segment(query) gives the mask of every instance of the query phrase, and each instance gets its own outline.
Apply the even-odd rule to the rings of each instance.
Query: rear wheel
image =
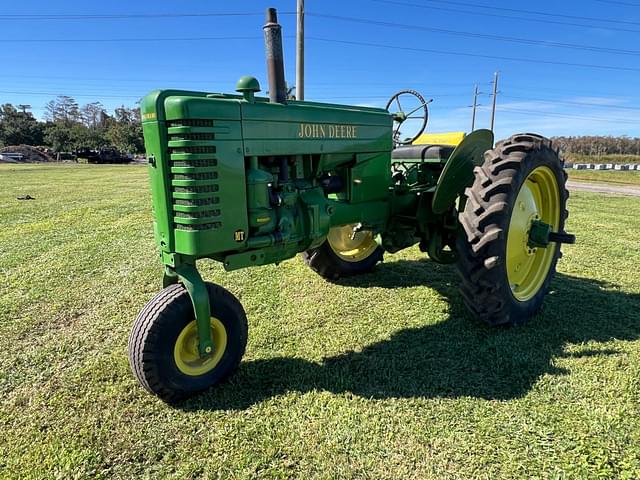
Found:
[[[145,305],[136,320],[129,338],[129,359],[132,371],[142,386],[168,403],[175,403],[221,382],[236,370],[244,353],[247,341],[247,320],[240,302],[229,292],[220,286],[206,283],[212,312],[210,323],[214,352],[210,355],[201,358],[198,352],[198,336],[193,307],[188,293],[182,284],[174,284],[164,289]]]
[[[329,279],[335,279],[342,277],[356,275],[372,271],[376,264],[383,260],[383,250],[377,243],[371,231],[354,231],[355,223],[331,228],[324,243],[319,247],[308,250],[302,254],[303,259],[307,265],[323,277]]]
[[[563,232],[567,214],[566,205],[568,193],[565,187],[566,175],[557,151],[548,139],[534,134],[519,134],[499,143],[495,149],[486,152],[483,165],[475,168],[475,182],[465,192],[467,199],[464,211],[458,216],[463,232],[457,240],[458,266],[461,278],[461,291],[466,305],[473,314],[490,325],[511,324],[526,321],[540,309],[555,271],[557,260],[561,256],[559,243],[549,242],[546,247],[533,246],[530,231],[538,225],[548,226],[552,232]]]

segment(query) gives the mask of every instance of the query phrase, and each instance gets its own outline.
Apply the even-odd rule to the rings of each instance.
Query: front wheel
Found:
[[[484,164],[475,168],[475,182],[465,192],[467,199],[465,207],[458,217],[462,230],[457,242],[458,267],[461,278],[461,292],[467,307],[476,316],[490,325],[522,323],[539,311],[554,274],[557,261],[561,254],[559,239],[572,237],[564,233],[564,225],[568,214],[566,208],[568,193],[566,189],[566,174],[557,151],[550,140],[534,134],[519,134],[497,144],[496,148],[486,152]]]
[[[198,335],[193,307],[187,290],[180,284],[169,285],[147,303],[136,319],[129,338],[128,350],[131,369],[142,386],[168,403],[178,402],[223,381],[237,369],[246,347],[248,327],[245,313],[239,301],[229,292],[220,286],[207,283],[211,312],[211,333],[214,349],[211,355],[200,357],[198,351]]]
[[[351,224],[331,228],[324,243],[320,246],[302,253],[303,259],[307,265],[324,278],[331,279],[356,275],[372,271],[376,264],[383,259],[383,249],[378,245],[372,232],[364,230],[354,232],[355,224]]]

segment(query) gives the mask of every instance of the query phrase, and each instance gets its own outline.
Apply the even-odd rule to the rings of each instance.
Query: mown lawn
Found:
[[[201,262],[204,276],[231,289],[243,302],[251,325],[247,353],[238,373],[226,384],[175,409],[156,400],[135,383],[127,364],[126,345],[130,326],[138,311],[159,289],[161,273],[152,238],[145,168],[134,166],[0,166],[0,274],[0,478],[375,478],[640,478],[640,288],[638,236],[640,229],[640,199],[577,192],[571,196],[569,230],[577,234],[578,244],[568,247],[542,313],[527,326],[492,330],[467,318],[458,295],[455,270],[426,261],[416,248],[391,257],[372,274],[338,284],[326,283],[296,259],[279,265],[226,273],[213,263]],[[35,200],[18,202],[16,195],[30,194]]]
[[[594,182],[601,183],[625,185],[640,185],[640,171],[619,171],[611,170],[607,171],[585,170],[578,170],[568,169],[567,172],[571,180]]]

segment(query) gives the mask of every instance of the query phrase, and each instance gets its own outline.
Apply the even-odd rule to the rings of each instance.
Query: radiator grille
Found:
[[[182,173],[174,174],[173,177],[174,180],[212,180],[218,178],[218,172],[206,172],[204,173]]]
[[[179,153],[188,154],[215,154],[216,150],[215,146],[185,146],[183,147],[176,147],[170,148],[170,153],[175,154],[181,154]],[[172,141],[170,139],[170,144]]]
[[[187,225],[189,224],[181,225],[176,225],[176,228],[180,230],[199,231],[203,230],[218,229],[222,227],[222,222],[214,222],[210,223],[195,225]]]
[[[168,127],[206,127],[213,128],[215,122],[211,119],[181,119],[177,120],[173,120],[168,122]]]
[[[199,218],[216,217],[220,215],[220,210],[216,209],[216,210],[195,211],[190,213],[180,212],[175,212],[175,216],[179,218]]]
[[[203,159],[199,160],[195,159],[196,160],[177,160],[172,162],[172,166],[179,167],[213,167],[217,166],[217,161],[214,159]]]
[[[217,192],[219,189],[218,185],[206,185],[204,186],[174,187],[173,191],[177,193],[185,193],[189,194],[194,193],[210,193]],[[196,198],[198,197],[193,197]]]
[[[211,198],[195,199],[190,200],[176,199],[173,201],[174,205],[183,206],[199,206],[214,205],[219,203],[219,197],[209,197]]]
[[[169,121],[167,128],[172,191],[173,217],[174,228],[181,230],[200,231],[221,228],[223,223],[222,210],[220,203],[218,178],[219,180],[218,164],[216,156],[214,121],[207,119],[182,119]]]
[[[205,140],[214,140],[215,138],[214,133],[177,133],[171,135],[170,138],[172,140],[190,140],[194,141]]]

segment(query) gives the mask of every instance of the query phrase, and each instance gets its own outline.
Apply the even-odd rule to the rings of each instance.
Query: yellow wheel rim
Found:
[[[211,317],[211,334],[214,347],[214,354],[201,358],[198,349],[199,342],[196,321],[194,320],[184,327],[177,339],[174,348],[174,358],[177,368],[183,373],[190,376],[198,376],[209,372],[219,363],[225,351],[227,343],[227,337],[226,330],[221,321],[214,317]]]
[[[369,231],[352,232],[356,224],[353,224],[331,228],[327,236],[327,240],[334,253],[340,258],[348,262],[358,262],[364,260],[374,252],[378,245],[374,238],[373,233]]]
[[[507,235],[506,265],[508,280],[510,284],[513,296],[519,301],[523,302],[531,299],[536,295],[542,286],[550,270],[555,254],[555,243],[550,243],[547,248],[532,248],[528,245],[530,229],[533,221],[538,220],[551,225],[552,231],[558,231],[560,219],[560,199],[558,183],[552,170],[545,166],[534,168],[521,187],[514,205]]]

